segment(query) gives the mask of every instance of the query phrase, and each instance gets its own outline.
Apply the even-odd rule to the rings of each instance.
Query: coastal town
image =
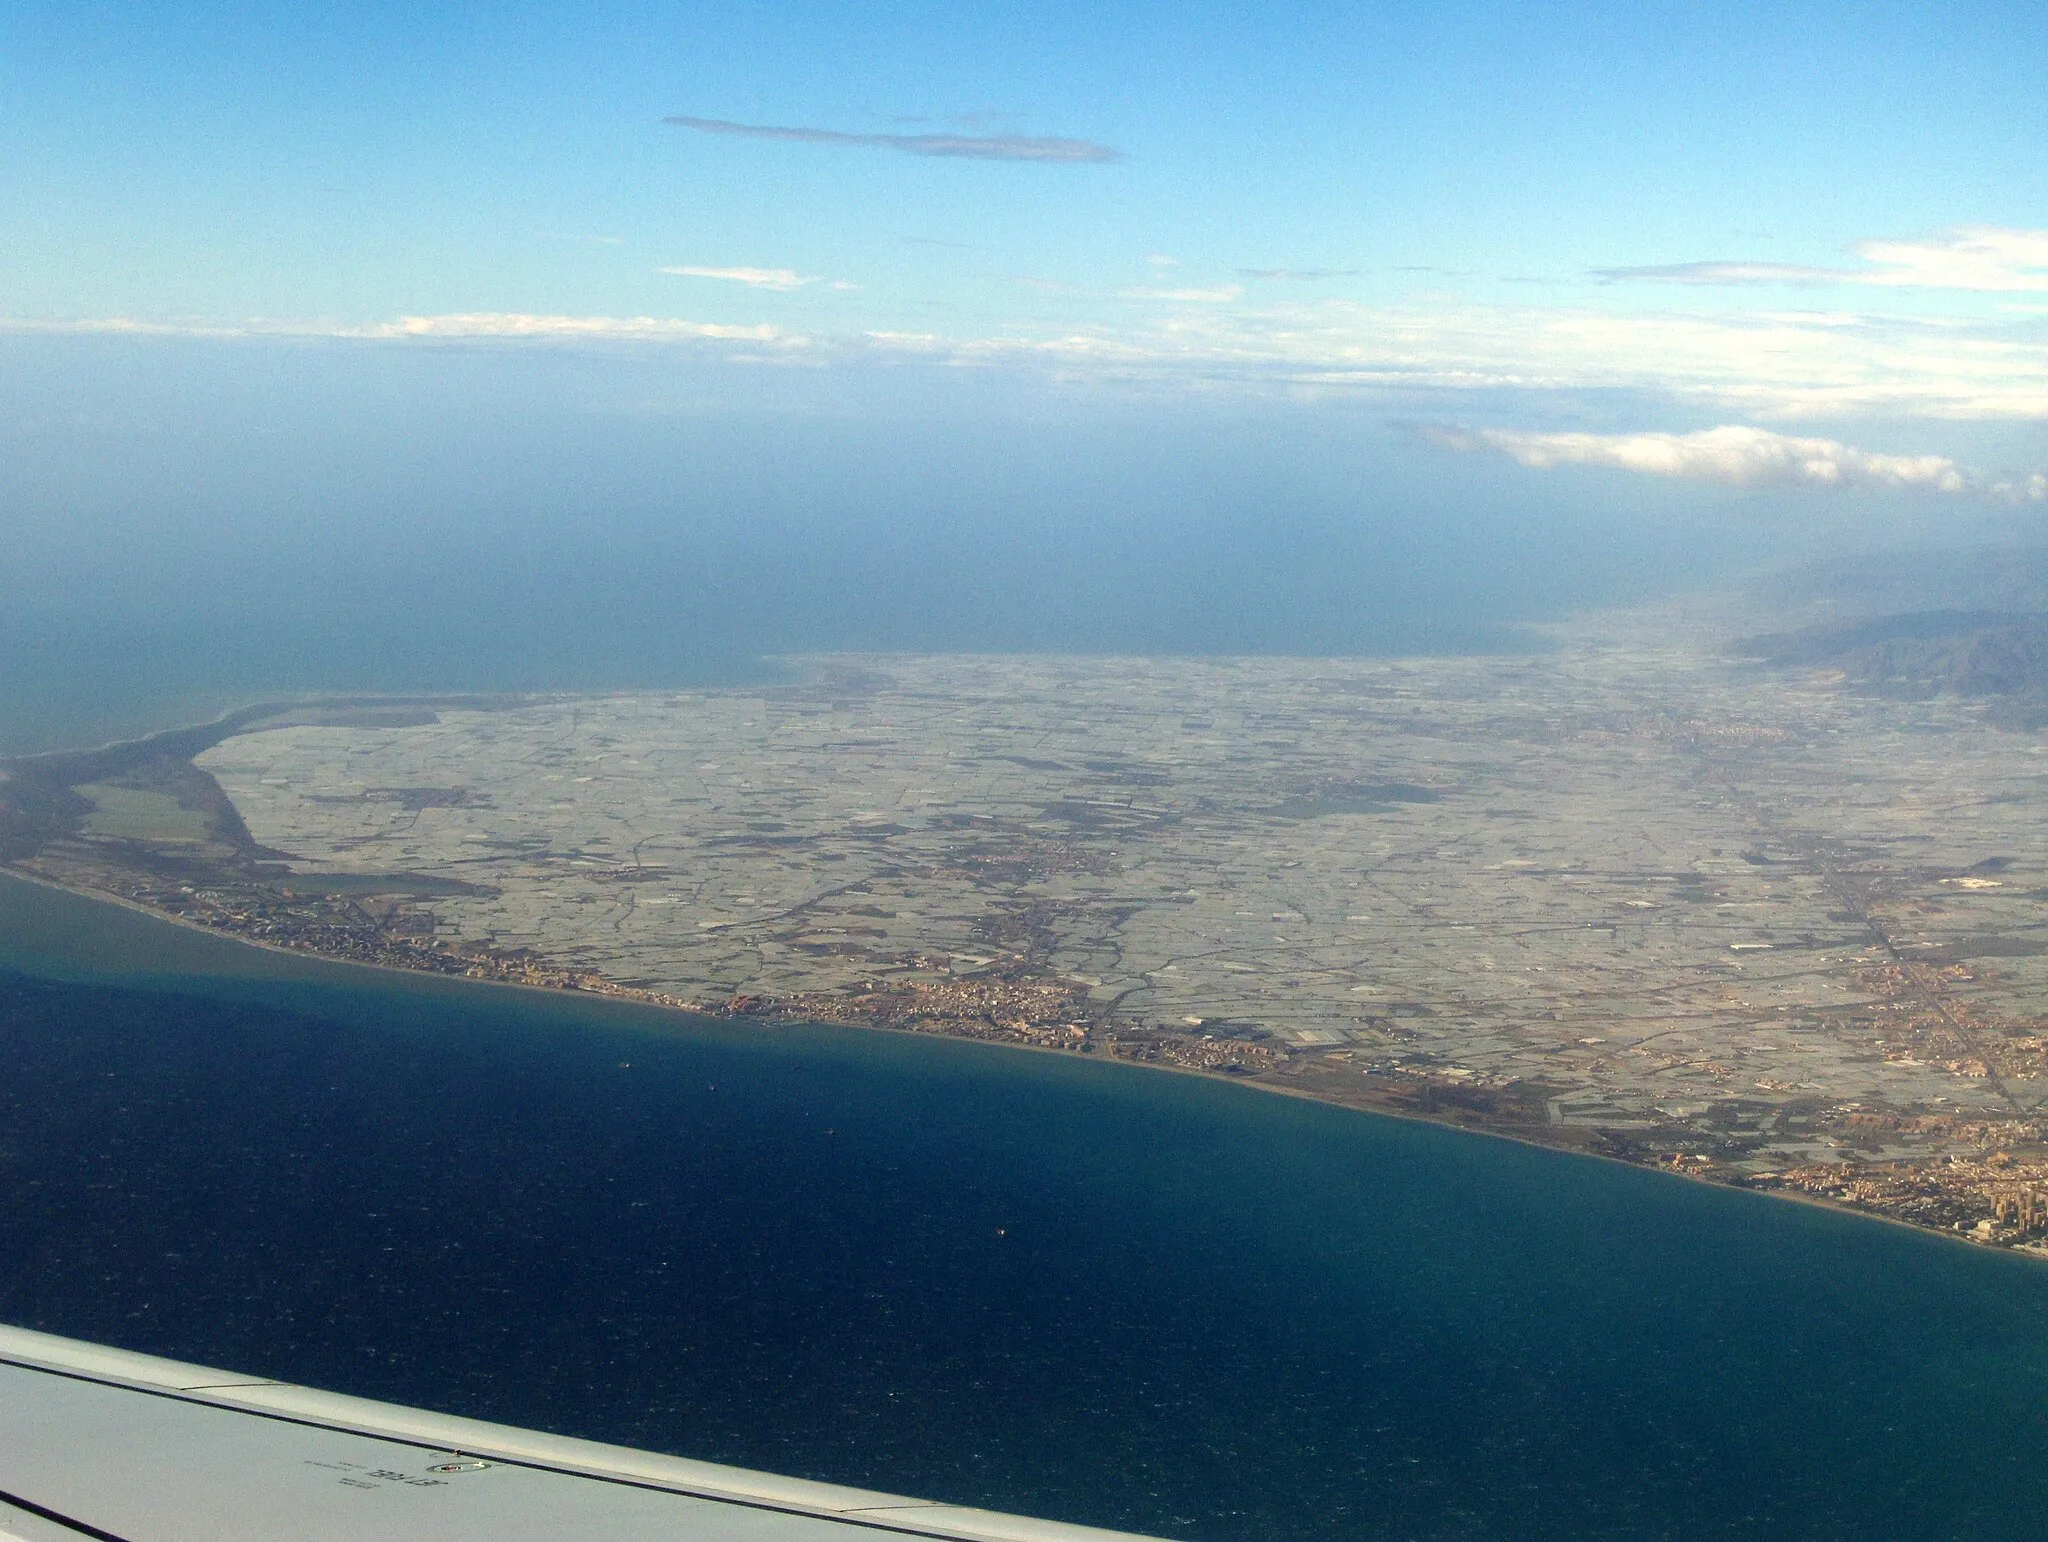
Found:
[[[1992,1244],[2048,1251],[2048,846],[2042,742],[1966,698],[1874,694],[1824,667],[1770,668],[1730,647],[1727,619],[1674,610],[1584,616],[1521,656],[1365,660],[889,656],[792,659],[775,686],[500,700],[329,713],[304,705],[239,722],[191,754],[144,755],[66,787],[71,814],[8,849],[12,869],[258,942],[356,962],[605,995],[702,1013],[946,1034],[1158,1066],[1600,1154],[1724,1184],[1801,1195]]]

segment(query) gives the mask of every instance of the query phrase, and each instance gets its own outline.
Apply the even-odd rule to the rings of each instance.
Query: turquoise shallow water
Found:
[[[2031,1538],[2048,1527],[2048,1268],[1880,1225],[1583,1159],[1126,1067],[853,1031],[753,1029],[547,996],[373,974],[265,954],[3,879],[0,888],[0,1319],[368,1395],[748,1465],[1192,1538]]]

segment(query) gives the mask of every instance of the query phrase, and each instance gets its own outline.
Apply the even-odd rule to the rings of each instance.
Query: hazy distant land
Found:
[[[799,684],[722,690],[253,708],[217,725],[102,751],[11,762],[0,840],[14,868],[248,938],[366,962],[609,993],[764,1021],[802,1019],[957,1035],[1158,1064],[1655,1164],[1724,1183],[1806,1193],[1983,1240],[2048,1251],[2048,1151],[2039,1106],[2048,1093],[2048,834],[2040,817],[2044,769],[2026,704],[2044,698],[2025,615],[1845,621],[1734,647],[1728,614],[1669,609],[1589,617],[1554,630],[1551,651],[1526,657],[1372,660],[839,656],[790,661]]]

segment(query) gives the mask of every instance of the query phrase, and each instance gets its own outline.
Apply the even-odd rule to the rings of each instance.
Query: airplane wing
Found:
[[[8,1542],[77,1542],[80,1537],[126,1542],[411,1542],[552,1542],[588,1538],[614,1542],[885,1542],[893,1536],[970,1542],[1133,1542],[1124,1534],[816,1483],[427,1412],[0,1326],[0,1538]]]

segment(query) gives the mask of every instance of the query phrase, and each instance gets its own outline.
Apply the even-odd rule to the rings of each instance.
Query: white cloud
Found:
[[[1736,286],[1761,284],[1842,285],[1894,288],[1925,288],[1991,293],[2048,291],[2048,231],[1995,227],[1959,227],[1924,240],[1867,240],[1855,244],[1851,250],[1869,266],[1862,268],[1830,268],[1763,261],[1709,261],[1601,270],[1598,276],[1609,282],[1658,282],[1702,286]]]
[[[1739,487],[1800,486],[1987,496],[2015,503],[2048,501],[2048,475],[2037,474],[2018,480],[1988,480],[1944,456],[1873,453],[1831,439],[1789,436],[1750,426],[1728,425],[1691,433],[1647,432],[1615,434],[1479,429],[1429,428],[1423,436],[1444,448],[1469,453],[1495,452],[1533,470],[1550,470],[1562,465],[1590,465],[1661,477]]]
[[[1333,299],[1314,303],[1182,309],[1166,321],[1128,326],[1113,336],[1133,366],[1330,389],[1632,390],[1714,404],[1750,416],[1838,416],[1868,412],[1941,418],[2048,419],[2048,340],[2022,320],[1936,326],[1890,318],[1787,314],[1699,315],[1676,312],[1624,314],[1582,308],[1459,304],[1371,306]]]
[[[1989,292],[2048,291],[2048,230],[2026,230],[1986,227],[1952,230],[1935,239],[1924,241],[1865,241],[1854,248],[1859,256],[1878,266],[1858,281],[1874,285],[1925,287]]]
[[[1146,255],[1144,259],[1147,264],[1158,269],[1172,269],[1180,266],[1180,259],[1171,255],[1162,253],[1152,253]]]
[[[681,266],[664,266],[657,271],[669,275],[736,283],[756,288],[780,292],[791,291],[819,281],[815,278],[801,276],[790,268]]]
[[[1791,419],[1881,413],[1892,418],[2048,420],[2048,338],[2021,318],[1941,325],[1829,312],[1737,315],[1634,314],[1559,307],[1460,305],[1374,307],[1336,299],[1255,307],[1225,303],[1217,291],[1147,290],[1142,299],[1193,301],[1110,325],[1022,327],[996,335],[958,335],[920,346],[926,357],[948,352],[963,363],[1013,362],[1073,376],[1321,393],[1402,390],[1543,394],[1561,391],[1629,391],[1756,417]]]

